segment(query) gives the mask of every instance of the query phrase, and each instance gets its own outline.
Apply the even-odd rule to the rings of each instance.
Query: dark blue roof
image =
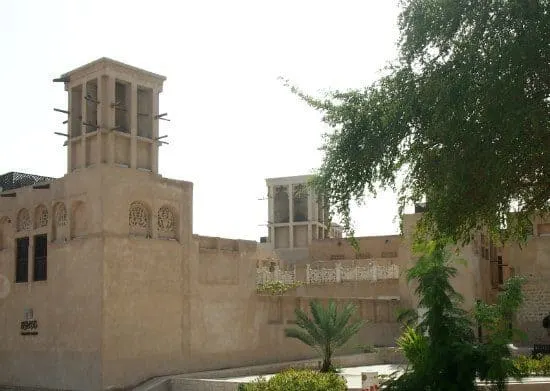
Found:
[[[47,177],[31,174],[22,173],[18,172],[9,172],[0,176],[0,192],[11,190],[33,185],[44,182],[48,182],[53,180],[56,178]]]

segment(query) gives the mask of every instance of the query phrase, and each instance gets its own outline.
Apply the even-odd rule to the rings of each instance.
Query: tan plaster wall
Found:
[[[177,368],[178,360],[182,354],[182,317],[184,299],[182,289],[184,283],[182,268],[182,247],[178,242],[139,238],[107,238],[105,242],[104,273],[103,293],[104,297],[103,326],[103,345],[104,388],[127,385],[160,374],[169,373]]]
[[[329,260],[334,256],[340,256],[348,260],[354,259],[377,258],[398,258],[401,241],[401,237],[397,235],[390,235],[388,236],[362,237],[356,238],[359,248],[358,252],[355,250],[347,239],[330,239],[316,240],[312,241],[309,249],[310,253],[310,259],[315,261],[320,260],[324,261]]]
[[[517,316],[517,326],[527,333],[528,343],[550,343],[550,336],[547,330],[542,327],[542,321],[544,317],[550,315],[550,236],[534,236],[525,244],[521,245],[512,245],[505,247],[504,252],[505,261],[514,268],[515,274],[523,276],[527,279],[524,286],[524,303]]]
[[[186,295],[188,283],[187,261],[192,235],[192,183],[168,180],[151,173],[119,168],[105,170],[102,180],[103,191],[102,195],[105,233],[103,298],[104,302],[103,323],[103,388],[133,384],[159,374],[172,373],[181,368],[184,351],[183,334],[186,329]],[[128,206],[137,201],[149,208],[152,233],[151,238],[130,235],[128,220]],[[158,210],[165,205],[176,213],[177,240],[161,240],[158,229]]]
[[[259,347],[261,337],[258,331],[261,327],[265,311],[255,299],[256,242],[232,241],[218,238],[196,237],[189,259],[189,274],[196,277],[190,279],[189,334],[186,340],[190,355],[201,364],[192,363],[193,368],[199,365],[206,365],[210,368],[227,366],[241,358],[249,360],[253,358],[251,352]]]
[[[101,288],[99,284],[101,269],[100,260],[101,238],[90,240],[77,240],[58,247],[50,246],[50,258],[56,262],[49,262],[48,281],[13,285],[9,298],[1,301],[0,310],[4,318],[0,325],[0,357],[3,364],[0,373],[0,384],[16,384],[26,386],[38,386],[56,388],[94,390],[101,387],[101,327],[100,323],[101,303]],[[37,336],[21,336],[19,327],[25,308],[32,308],[39,327]],[[86,260],[76,254],[88,253]]]
[[[101,285],[103,240],[99,232],[101,217],[98,200],[95,194],[99,191],[97,185],[99,176],[96,171],[91,171],[86,180],[77,175],[70,175],[52,182],[49,189],[34,189],[30,187],[15,190],[16,197],[0,199],[0,216],[8,216],[11,220],[6,249],[0,251],[0,272],[10,280],[10,294],[0,301],[0,359],[3,364],[0,373],[0,384],[11,384],[71,389],[94,390],[101,387]],[[48,281],[32,282],[32,238],[29,254],[29,283],[15,283],[15,237],[31,236],[42,233],[48,233]],[[44,204],[49,212],[48,227],[22,232],[15,232],[18,211],[22,208],[28,209],[32,216],[36,206]],[[66,239],[51,243],[54,220],[53,205],[59,202],[65,203],[68,214],[68,227],[85,227],[86,233],[79,232],[79,238],[72,229],[70,241],[68,228]],[[20,322],[24,320],[24,311],[29,308],[33,309],[34,319],[38,321],[38,336],[20,336]],[[74,206],[80,203],[77,217],[83,221],[76,221],[72,212]]]

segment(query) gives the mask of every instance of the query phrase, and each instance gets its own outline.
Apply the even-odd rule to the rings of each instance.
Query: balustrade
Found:
[[[399,279],[399,266],[395,264],[384,265],[376,264],[371,264],[363,266],[345,266],[338,262],[334,267],[327,267],[306,265],[306,284],[328,284],[355,281],[369,281],[373,282],[382,280]],[[287,284],[292,284],[296,282],[296,270],[295,266],[291,269],[281,269],[278,267],[262,267],[257,267],[256,278],[256,284],[261,284],[273,281],[278,281]]]

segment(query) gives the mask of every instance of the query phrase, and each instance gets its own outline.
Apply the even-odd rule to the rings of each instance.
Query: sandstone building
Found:
[[[341,230],[328,222],[326,208],[306,186],[307,177],[273,178],[267,180],[269,199],[269,234],[263,243],[193,235],[193,183],[163,178],[158,172],[160,110],[158,100],[165,77],[109,59],[103,58],[60,76],[68,94],[67,117],[67,174],[57,179],[11,172],[0,177],[0,385],[54,389],[91,390],[126,387],[158,375],[255,364],[311,357],[311,351],[296,341],[285,339],[283,329],[294,323],[294,308],[306,308],[310,299],[352,301],[360,308],[357,315],[369,322],[347,348],[356,352],[359,345],[391,345],[399,333],[395,310],[401,307],[415,307],[416,301],[402,273],[414,261],[409,236],[418,214],[406,216],[403,235],[358,238],[360,250],[356,252],[341,235]],[[511,272],[533,275],[527,287],[529,294],[521,323],[530,328],[532,341],[545,338],[537,323],[548,311],[550,255],[549,225],[536,220],[532,239],[524,249],[513,246],[499,250],[483,237],[459,251],[466,260],[454,282],[470,307],[478,298],[490,299]],[[273,280],[292,282],[301,281],[303,285],[280,296],[257,292],[258,288]]]

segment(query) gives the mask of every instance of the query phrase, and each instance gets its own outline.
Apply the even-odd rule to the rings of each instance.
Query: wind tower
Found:
[[[324,239],[331,237],[342,237],[342,230],[340,226],[329,224],[329,213],[327,205],[322,202],[322,198],[315,194],[308,184],[312,176],[306,175],[289,177],[271,178],[266,179],[269,203],[268,208],[268,241],[273,249],[283,258],[290,261],[304,257],[312,240]]]
[[[159,97],[166,77],[107,58],[101,58],[62,75],[53,81],[63,82],[68,93],[68,109],[53,109],[67,115],[68,133],[55,133],[67,137],[67,172],[71,172],[93,166],[106,165],[125,167],[158,173],[158,148],[163,142],[159,136],[159,120],[166,120],[166,114],[159,114]]]

